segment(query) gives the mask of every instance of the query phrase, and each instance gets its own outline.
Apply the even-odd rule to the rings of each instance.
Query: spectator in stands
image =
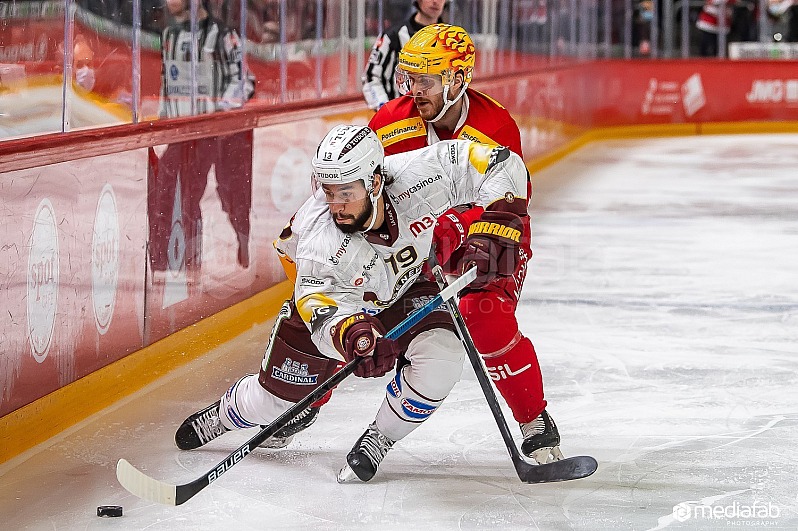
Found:
[[[632,35],[633,45],[640,56],[648,56],[651,52],[651,27],[654,17],[653,1],[649,0],[643,0],[637,2],[634,8],[633,17],[633,31]]]
[[[706,0],[697,20],[696,25],[700,32],[699,52],[702,57],[710,57],[718,55],[718,36],[721,31],[728,34],[732,24],[732,9],[737,0]],[[723,9],[724,3],[726,7]]]
[[[786,42],[798,42],[798,0],[770,0],[767,9],[768,15],[779,23],[785,23],[787,27],[785,38]]]
[[[73,72],[76,84],[85,90],[90,92],[94,88],[96,81],[95,71],[94,52],[86,39],[81,36],[75,38],[73,61]]]
[[[74,43],[72,61],[72,73],[74,84],[86,91],[92,91],[96,82],[96,74],[95,53],[88,39],[83,34],[77,34],[74,38]],[[57,73],[61,74],[63,70],[64,56],[64,47],[63,43],[58,43],[56,50],[56,60],[55,69]]]
[[[394,74],[400,50],[417,31],[424,27],[437,22],[442,22],[441,16],[445,7],[445,0],[417,0],[412,3],[416,9],[409,19],[389,29],[378,38],[374,45],[363,77],[362,91],[368,106],[375,111],[390,100],[398,96],[397,90],[394,82]]]

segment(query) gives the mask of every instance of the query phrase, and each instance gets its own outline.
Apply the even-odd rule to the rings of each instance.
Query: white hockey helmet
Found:
[[[371,195],[374,191],[374,172],[383,165],[384,150],[375,133],[366,126],[339,125],[331,129],[320,143],[312,160],[314,195],[331,203],[357,201],[366,196],[361,193],[359,197],[347,196],[337,197],[329,191],[331,187],[323,188],[323,185],[341,185],[361,180],[367,193]]]

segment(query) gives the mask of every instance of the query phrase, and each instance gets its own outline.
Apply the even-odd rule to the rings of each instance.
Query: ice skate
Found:
[[[379,465],[395,442],[389,439],[379,431],[375,423],[371,423],[365,433],[358,440],[347,456],[347,464],[340,471],[337,477],[338,483],[343,483],[358,479],[365,482],[369,481],[375,474]]]
[[[279,430],[271,437],[259,445],[260,448],[273,449],[280,449],[286,447],[292,440],[294,435],[306,429],[316,421],[320,407],[309,407],[300,413],[285,426]]]
[[[178,448],[182,450],[190,450],[198,448],[206,444],[229,430],[222,424],[219,415],[220,400],[189,416],[181,425],[176,432],[175,437],[175,442]]]
[[[553,420],[548,413],[544,410],[538,417],[529,422],[520,425],[524,439],[521,448],[523,454],[533,459],[539,464],[543,464],[563,459],[563,456],[559,448],[560,438],[557,428]]]

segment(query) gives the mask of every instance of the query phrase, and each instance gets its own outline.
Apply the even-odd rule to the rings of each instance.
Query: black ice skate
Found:
[[[358,440],[347,456],[347,465],[342,468],[337,477],[338,483],[344,483],[357,478],[365,482],[370,480],[375,474],[380,463],[395,442],[381,433],[375,423],[372,423],[365,432]]]
[[[206,444],[229,430],[223,426],[219,417],[220,400],[189,416],[181,425],[176,432],[175,437],[175,442],[178,448],[182,450],[190,450],[198,448]]]
[[[291,441],[294,435],[306,429],[316,421],[321,407],[309,407],[300,413],[285,426],[279,430],[271,437],[258,446],[262,448],[273,449],[278,449],[286,447]]]
[[[521,448],[523,454],[533,459],[539,464],[543,464],[563,459],[563,456],[559,448],[560,438],[557,428],[553,420],[548,413],[544,410],[538,417],[529,422],[520,425],[524,439]]]

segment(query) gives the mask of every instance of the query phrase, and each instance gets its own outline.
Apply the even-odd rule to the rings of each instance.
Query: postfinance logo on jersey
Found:
[[[510,240],[519,244],[520,242],[521,231],[499,223],[479,221],[472,224],[469,229],[468,235],[470,236],[474,234],[486,234],[493,235]]]
[[[415,117],[397,121],[381,128],[376,132],[380,140],[385,147],[409,138],[426,135],[426,128],[423,120],[419,117]]]

